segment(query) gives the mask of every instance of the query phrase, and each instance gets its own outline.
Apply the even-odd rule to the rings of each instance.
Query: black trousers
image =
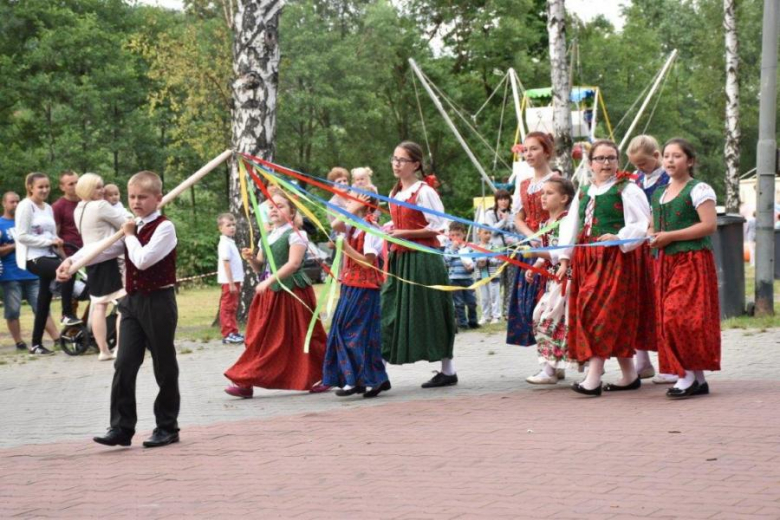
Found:
[[[37,305],[32,335],[32,346],[41,345],[46,322],[49,315],[52,298],[51,283],[56,277],[56,271],[62,261],[57,257],[39,257],[39,258],[27,261],[27,270],[31,273],[37,275],[40,279]],[[72,299],[75,278],[71,277],[67,282],[61,284],[62,314],[70,316],[73,312]]]
[[[180,407],[180,397],[178,385],[178,367],[174,345],[174,338],[178,315],[174,288],[158,290],[147,295],[137,293],[126,296],[118,306],[122,316],[120,324],[120,342],[112,385],[111,400],[111,427],[120,429],[134,435],[137,421],[136,402],[136,378],[144,359],[145,350],[149,349],[152,357],[154,373],[159,389],[154,405],[157,427],[170,431],[178,431],[178,415]]]

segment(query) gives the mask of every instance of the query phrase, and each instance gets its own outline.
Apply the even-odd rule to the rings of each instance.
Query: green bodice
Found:
[[[277,269],[281,267],[288,262],[290,249],[289,242],[290,234],[294,232],[292,228],[285,232],[274,242],[270,246],[271,252]],[[270,288],[276,292],[282,290],[281,283],[289,289],[296,287],[304,288],[313,284],[303,270],[303,260],[300,266],[296,272],[280,281],[273,283]]]
[[[628,181],[626,180],[618,180],[606,193],[595,196],[593,220],[592,218],[590,237],[594,240],[600,236],[606,234],[617,234],[625,225],[623,209],[622,192]],[[580,192],[579,216],[579,220],[582,226],[584,226],[587,207],[589,200],[588,192],[595,186],[591,185],[585,190]]]
[[[655,232],[664,231],[674,231],[684,229],[701,222],[698,213],[694,207],[691,197],[691,193],[694,187],[701,182],[692,178],[675,198],[664,203],[659,202],[666,189],[658,189],[654,194],[652,204],[654,228]],[[711,238],[707,236],[699,239],[672,242],[663,249],[666,255],[705,249],[712,249]]]

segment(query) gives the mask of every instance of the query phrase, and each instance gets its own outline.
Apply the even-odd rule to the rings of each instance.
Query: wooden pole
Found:
[[[473,153],[464,139],[459,132],[443,107],[440,101],[433,91],[414,60],[410,58],[409,61],[413,71],[417,76],[436,107],[462,147],[480,174],[485,183],[489,186],[492,192],[497,191],[495,186]]]
[[[232,155],[232,150],[226,150],[189,177],[163,197],[161,201],[158,205],[158,210],[162,208],[213,170]],[[72,263],[68,271],[70,275],[74,274],[80,269],[87,265],[102,252],[119,240],[124,236],[124,232],[120,230],[114,234],[102,240],[93,246],[92,250],[77,262]]]

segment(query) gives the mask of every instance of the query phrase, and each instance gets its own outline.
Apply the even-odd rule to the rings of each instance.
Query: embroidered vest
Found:
[[[130,260],[126,250],[125,254],[126,276],[126,290],[128,294],[140,293],[147,294],[176,283],[176,247],[170,253],[157,263],[144,270],[139,270]],[[158,226],[169,219],[164,216],[159,216],[158,218],[142,226],[136,236],[143,247],[148,244]]]
[[[652,205],[653,196],[658,189],[666,187],[669,183],[670,179],[667,173],[663,171],[656,183],[648,188],[644,188],[643,185],[644,175],[641,176],[639,180],[639,185],[644,191],[648,201],[648,203]]]
[[[578,242],[593,242],[600,236],[604,234],[616,234],[625,224],[623,209],[622,192],[629,180],[617,180],[605,194],[595,196],[593,216],[590,228],[590,234],[586,236],[587,228],[585,221],[586,213],[589,200],[587,195],[593,186],[588,186],[587,191],[580,191],[579,219],[583,226]]]
[[[526,224],[535,232],[540,229],[541,222],[545,221],[549,219],[549,213],[542,208],[541,200],[542,190],[530,195],[527,192],[531,182],[530,178],[522,181],[520,185],[520,196],[522,203]]]
[[[373,268],[363,265],[345,254],[344,257],[344,269],[342,273],[342,284],[348,286],[375,289],[379,289],[384,281],[382,273],[379,269],[379,255],[374,259]],[[350,246],[356,251],[362,254],[366,237],[366,233],[354,227],[348,231],[346,238]]]
[[[665,190],[658,190],[654,195],[652,204],[654,227],[655,231],[674,231],[687,228],[701,221],[691,199],[690,195],[694,187],[701,182],[692,178],[675,198],[664,203],[659,202]],[[711,238],[707,236],[699,239],[673,242],[666,246],[663,250],[666,255],[705,249],[712,250]]]
[[[417,230],[426,228],[428,223],[423,212],[395,204],[389,203],[390,211],[395,229]],[[440,244],[436,237],[408,239],[410,241],[433,248],[439,248]],[[412,195],[406,202],[409,204],[416,205],[419,192],[426,185],[424,182]],[[409,250],[408,248],[392,243],[390,249],[392,251],[404,252]]]
[[[270,245],[270,249],[277,269],[281,267],[288,262],[289,256],[289,238],[294,229],[289,229]],[[289,289],[296,287],[304,288],[311,285],[311,281],[305,273],[303,267],[304,261],[303,261],[296,272],[284,279],[273,283],[270,288],[275,292],[282,290],[282,284]]]

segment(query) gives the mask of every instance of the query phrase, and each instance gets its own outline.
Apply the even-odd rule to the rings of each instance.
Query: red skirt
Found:
[[[321,322],[317,319],[307,355],[303,350],[306,334],[312,315],[311,311],[285,291],[276,292],[269,290],[254,297],[249,311],[246,332],[246,349],[234,365],[225,372],[225,376],[237,385],[247,387],[254,386],[272,389],[307,390],[322,378],[322,370],[327,337]],[[316,299],[312,287],[296,288],[292,291],[311,309],[316,308]]]
[[[619,357],[626,358],[634,356],[640,321],[647,318],[640,316],[642,295],[639,291],[640,287],[636,251],[623,254],[617,246],[605,247],[577,247],[572,262],[572,277],[569,298],[569,328],[567,339],[570,357],[582,364],[595,355],[602,358]]]
[[[720,370],[721,350],[721,332],[717,275],[713,254],[709,249],[668,255],[660,254],[656,290],[660,369],[662,373],[685,375],[685,370]]]
[[[655,273],[657,261],[652,256],[651,249],[645,241],[642,246],[627,254],[632,255],[636,263],[636,270],[638,277],[637,293],[640,319],[638,325],[636,342],[634,346],[637,350],[658,351],[657,338],[655,294]]]

